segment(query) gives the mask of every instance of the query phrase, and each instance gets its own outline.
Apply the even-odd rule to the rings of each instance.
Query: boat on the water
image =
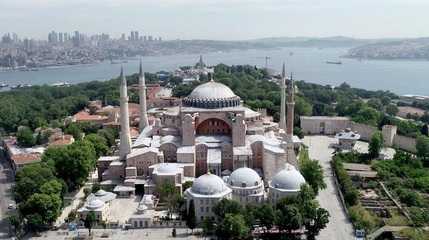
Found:
[[[4,88],[10,86],[8,84],[4,83],[0,83],[0,88]]]
[[[71,84],[67,82],[58,82],[56,83],[51,84],[51,86],[58,87],[68,86]]]
[[[343,63],[340,61],[326,61],[327,64],[335,64],[339,65]]]

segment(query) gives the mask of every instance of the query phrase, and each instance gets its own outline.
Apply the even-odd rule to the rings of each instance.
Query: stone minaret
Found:
[[[293,76],[291,72],[290,81],[288,88],[287,110],[287,124],[286,131],[287,151],[286,149],[287,157],[287,162],[292,165],[296,167],[297,169],[299,168],[295,152],[293,140],[294,117],[294,109],[295,105],[294,96],[294,89],[295,91]]]
[[[285,63],[283,63],[282,76],[280,88],[281,90],[281,100],[280,113],[280,117],[279,128],[286,132],[286,92],[285,94],[286,88],[286,80]]]
[[[286,132],[287,138],[290,142],[292,140],[294,124],[294,109],[295,105],[294,94],[295,94],[294,91],[295,90],[293,77],[292,72],[290,78],[290,83],[288,86],[288,90],[287,109],[287,123]]]
[[[142,68],[142,63],[140,59],[139,76],[139,91],[140,111],[140,116],[139,129],[141,133],[145,127],[149,125],[148,120],[147,111],[146,94],[146,90],[145,77]]]
[[[121,66],[121,72],[120,76],[121,80],[120,89],[120,128],[121,126],[120,138],[119,155],[121,160],[125,160],[127,155],[131,152],[131,142],[130,131],[128,103],[127,84],[126,79],[123,72],[123,68]]]

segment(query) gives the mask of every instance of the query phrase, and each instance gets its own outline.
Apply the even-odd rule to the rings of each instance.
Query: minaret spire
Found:
[[[119,155],[121,160],[125,160],[127,155],[131,152],[131,144],[130,129],[129,118],[128,101],[127,86],[127,82],[125,76],[123,72],[123,68],[121,65],[121,70],[120,77],[121,81],[120,86],[120,128],[121,126],[120,138]]]
[[[279,128],[286,132],[286,92],[285,94],[286,88],[286,75],[285,64],[283,61],[282,75],[280,88],[281,90],[281,100],[280,113],[280,117]]]
[[[145,127],[149,125],[148,120],[147,111],[146,92],[145,76],[142,67],[142,62],[140,58],[139,75],[139,91],[140,111],[140,116],[139,129],[141,133]]]
[[[287,123],[286,132],[288,140],[290,141],[292,140],[294,124],[294,109],[295,105],[294,96],[295,87],[294,86],[293,73],[291,73],[290,78],[290,82],[288,86],[288,90],[287,109]]]
[[[293,73],[291,73],[290,78],[290,82],[288,86],[288,90],[287,111],[287,124],[286,131],[287,151],[286,149],[287,157],[287,162],[292,165],[296,167],[297,169],[299,168],[295,152],[294,144],[293,139],[294,117],[294,109],[295,105],[294,96],[295,87],[294,86]]]

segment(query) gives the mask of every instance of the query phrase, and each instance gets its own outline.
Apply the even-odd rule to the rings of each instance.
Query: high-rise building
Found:
[[[121,35],[121,40],[124,41],[126,40],[125,34],[123,32]]]
[[[63,34],[61,31],[58,35],[58,41],[61,43],[65,42],[64,41]]]
[[[151,35],[148,36],[148,41],[153,41],[153,36]]]
[[[48,42],[54,44],[58,42],[58,33],[54,31],[51,31],[48,35]]]

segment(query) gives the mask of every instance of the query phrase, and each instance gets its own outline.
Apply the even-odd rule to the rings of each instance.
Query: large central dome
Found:
[[[221,83],[216,82],[212,80],[206,83],[202,84],[198,86],[193,90],[189,96],[184,99],[184,104],[187,106],[203,108],[213,108],[232,107],[240,105],[240,98],[236,95],[234,93],[230,88],[225,85]]]
[[[203,99],[210,99],[227,98],[231,98],[236,97],[236,96],[232,90],[224,84],[213,81],[208,82],[200,85],[196,87],[188,97],[188,98]]]

